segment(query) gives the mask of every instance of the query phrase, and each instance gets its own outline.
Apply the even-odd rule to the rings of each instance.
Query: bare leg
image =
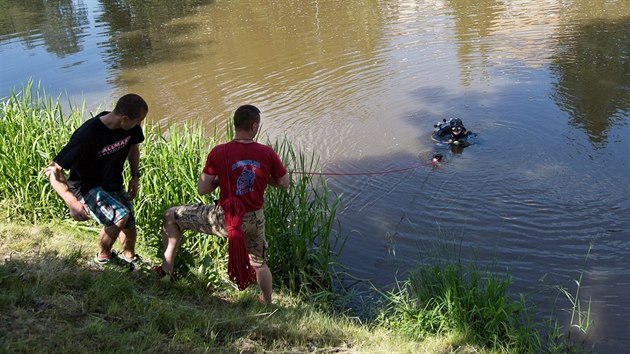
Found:
[[[180,244],[181,236],[181,231],[179,227],[175,222],[174,217],[174,209],[170,209],[165,212],[163,227],[163,259],[162,268],[165,272],[169,273],[173,272],[174,264],[177,251]]]
[[[119,234],[118,238],[122,245],[122,254],[128,259],[132,259],[135,255],[135,248],[137,236],[137,231],[134,225],[134,227],[123,229]]]
[[[254,268],[256,273],[257,281],[262,293],[264,302],[268,305],[272,303],[272,275],[267,265],[265,263],[263,266]]]
[[[121,232],[121,226],[127,222],[128,216],[111,226],[101,228],[99,239],[99,255],[102,257],[110,257],[112,248],[116,240]]]

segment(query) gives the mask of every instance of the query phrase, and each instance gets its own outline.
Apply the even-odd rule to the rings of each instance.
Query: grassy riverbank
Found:
[[[293,296],[285,289],[276,293],[274,305],[264,306],[257,303],[255,291],[238,292],[230,287],[207,287],[207,281],[198,277],[187,277],[172,283],[159,281],[151,274],[141,272],[119,273],[114,271],[92,272],[87,269],[87,262],[93,250],[95,238],[91,231],[83,231],[72,225],[52,224],[37,226],[10,226],[0,225],[0,255],[3,261],[0,267],[0,352],[25,352],[32,353],[73,352],[77,353],[96,352],[168,353],[181,352],[237,353],[278,352],[349,352],[366,353],[389,352],[450,352],[459,348],[458,340],[438,337],[421,342],[397,336],[385,329],[361,324],[358,320],[324,310],[319,303]]]
[[[41,172],[87,115],[79,106],[63,113],[59,103],[28,86],[0,102],[0,133],[6,143],[0,146],[0,218],[0,255],[4,261],[0,266],[0,352],[102,352],[109,351],[156,352],[270,352],[443,353],[529,353],[578,351],[552,317],[543,323],[534,320],[533,310],[523,297],[509,294],[510,279],[473,266],[454,262],[423,266],[390,292],[380,293],[366,317],[339,305],[348,294],[333,290],[340,274],[334,273],[345,238],[335,230],[335,215],[340,199],[328,191],[324,180],[303,175],[293,176],[289,191],[271,189],[266,195],[267,232],[270,238],[270,266],[274,274],[275,305],[267,307],[257,304],[255,287],[239,293],[225,276],[226,253],[225,240],[186,233],[176,267],[181,277],[176,282],[162,282],[146,272],[120,273],[112,271],[90,272],[85,265],[96,247],[97,224],[71,222],[67,209]],[[158,261],[162,215],[169,206],[195,201],[212,202],[195,194],[195,183],[206,154],[221,136],[205,137],[200,127],[179,127],[162,133],[155,127],[145,127],[146,141],[141,145],[143,176],[135,205],[140,235],[139,252],[152,262]],[[280,141],[275,144],[289,170],[317,170],[316,158],[296,152],[288,141]]]
[[[71,222],[31,225],[0,224],[0,289],[0,352],[46,353],[121,352],[171,353],[175,352],[244,353],[278,352],[283,353],[552,353],[582,352],[580,348],[564,341],[558,332],[546,338],[518,321],[528,312],[498,292],[492,295],[487,291],[496,287],[464,287],[455,265],[442,277],[429,277],[424,284],[432,287],[434,294],[433,307],[420,305],[417,295],[424,292],[407,287],[415,281],[401,286],[401,292],[390,293],[378,319],[371,321],[351,316],[321,299],[294,295],[286,288],[277,289],[273,306],[258,304],[253,288],[240,292],[229,286],[209,286],[206,277],[191,274],[173,282],[160,281],[152,274],[144,272],[122,273],[110,270],[95,272],[88,270],[87,261],[92,253],[95,240],[93,230],[82,230]],[[446,299],[436,280],[460,290]],[[425,268],[432,273],[437,268]]]

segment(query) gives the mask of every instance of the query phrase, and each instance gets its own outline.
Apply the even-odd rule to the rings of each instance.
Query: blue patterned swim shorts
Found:
[[[91,217],[102,225],[106,227],[112,226],[122,220],[125,216],[130,215],[129,219],[123,229],[131,228],[135,226],[135,219],[132,204],[127,193],[123,190],[112,192],[108,192],[99,187],[92,189],[84,195],[81,201],[87,208]]]

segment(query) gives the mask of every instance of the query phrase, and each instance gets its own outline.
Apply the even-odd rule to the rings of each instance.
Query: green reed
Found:
[[[43,170],[69,138],[71,134],[82,122],[83,107],[76,108],[64,116],[59,100],[55,101],[39,87],[34,88],[31,81],[20,92],[14,92],[0,103],[0,135],[3,139],[3,144],[0,144],[0,204],[2,208],[2,216],[20,220],[34,222],[53,218],[67,213],[61,200],[51,188],[47,187],[48,182],[43,174]]]
[[[141,167],[143,174],[140,183],[139,193],[134,203],[138,226],[142,231],[145,246],[152,249],[154,257],[159,259],[162,246],[162,225],[164,212],[169,208],[174,206],[193,203],[211,203],[211,197],[198,195],[196,191],[196,184],[208,151],[215,143],[214,139],[205,137],[200,126],[191,127],[186,125],[166,131],[163,135],[157,128],[145,128],[145,141],[141,145]],[[182,274],[196,268],[209,256],[223,258],[222,245],[222,240],[212,237],[191,233],[185,233],[178,254],[176,269]],[[210,255],[211,250],[216,250]]]
[[[388,308],[381,316],[382,323],[407,335],[420,338],[430,335],[445,333],[459,333],[471,343],[495,350],[526,353],[543,352],[542,340],[538,331],[531,321],[531,309],[523,297],[516,299],[509,297],[507,293],[510,283],[510,276],[501,276],[473,264],[465,265],[458,262],[421,266],[414,271],[406,281],[399,283],[397,289],[386,294]]]
[[[84,122],[85,110],[73,108],[65,115],[59,104],[30,83],[0,103],[0,131],[6,143],[0,146],[0,163],[2,179],[0,183],[0,200],[2,215],[11,219],[29,222],[69,219],[67,207],[50,186],[42,171],[68,140],[75,129]],[[332,268],[342,245],[333,229],[338,198],[330,196],[324,180],[305,175],[293,175],[289,190],[267,189],[265,209],[270,253],[269,264],[275,276],[274,283],[296,292],[311,291],[330,291],[332,287]],[[141,168],[143,172],[138,195],[134,202],[141,249],[147,250],[151,258],[158,259],[161,251],[162,223],[164,213],[169,207],[197,202],[212,203],[217,194],[200,197],[196,191],[196,184],[208,152],[219,142],[215,137],[205,135],[201,126],[184,125],[161,132],[159,127],[144,126],[145,140],[141,145]],[[221,238],[187,232],[184,236],[175,268],[181,273],[190,272],[206,279],[212,284],[228,283],[225,273],[227,258],[227,243]],[[308,158],[294,150],[288,141],[283,140],[274,146],[289,169],[315,171],[317,167],[312,156]],[[230,137],[233,133],[228,122],[225,136]]]
[[[291,176],[291,187],[287,190],[269,189],[266,198],[268,206],[265,210],[267,234],[274,235],[269,239],[270,249],[274,251],[269,263],[273,272],[280,275],[282,283],[288,284],[290,289],[299,289],[306,288],[311,291],[324,291],[332,288],[333,273],[331,271],[337,264],[337,256],[343,247],[344,243],[334,230],[336,210],[340,201],[339,197],[331,195],[323,178],[309,173],[318,171],[315,156],[308,157],[295,151],[290,143],[285,139],[276,143],[274,149],[278,151]]]
[[[448,259],[418,266],[407,279],[396,283],[396,288],[384,294],[384,302],[377,319],[378,323],[411,338],[421,339],[437,335],[454,334],[459,336],[467,343],[497,352],[518,353],[578,353],[583,349],[582,344],[570,337],[575,325],[585,334],[589,323],[588,317],[577,319],[571,318],[571,327],[568,332],[559,323],[555,316],[555,309],[547,316],[543,316],[540,310],[527,300],[526,295],[520,294],[516,297],[508,293],[512,278],[509,275],[494,271],[489,267],[480,267],[474,261],[464,265],[460,259],[454,260]],[[571,300],[578,299],[579,293],[572,296],[565,291],[560,291]],[[572,314],[580,311],[580,307],[572,301],[573,309]],[[579,292],[580,282],[576,281]]]

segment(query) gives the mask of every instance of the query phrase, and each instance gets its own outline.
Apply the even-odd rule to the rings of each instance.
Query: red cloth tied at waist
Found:
[[[220,203],[224,211],[228,235],[228,273],[229,277],[238,287],[241,291],[257,281],[254,269],[250,263],[247,247],[244,238],[244,234],[242,226],[242,220],[245,213],[245,209],[242,203],[237,197],[231,195]]]

